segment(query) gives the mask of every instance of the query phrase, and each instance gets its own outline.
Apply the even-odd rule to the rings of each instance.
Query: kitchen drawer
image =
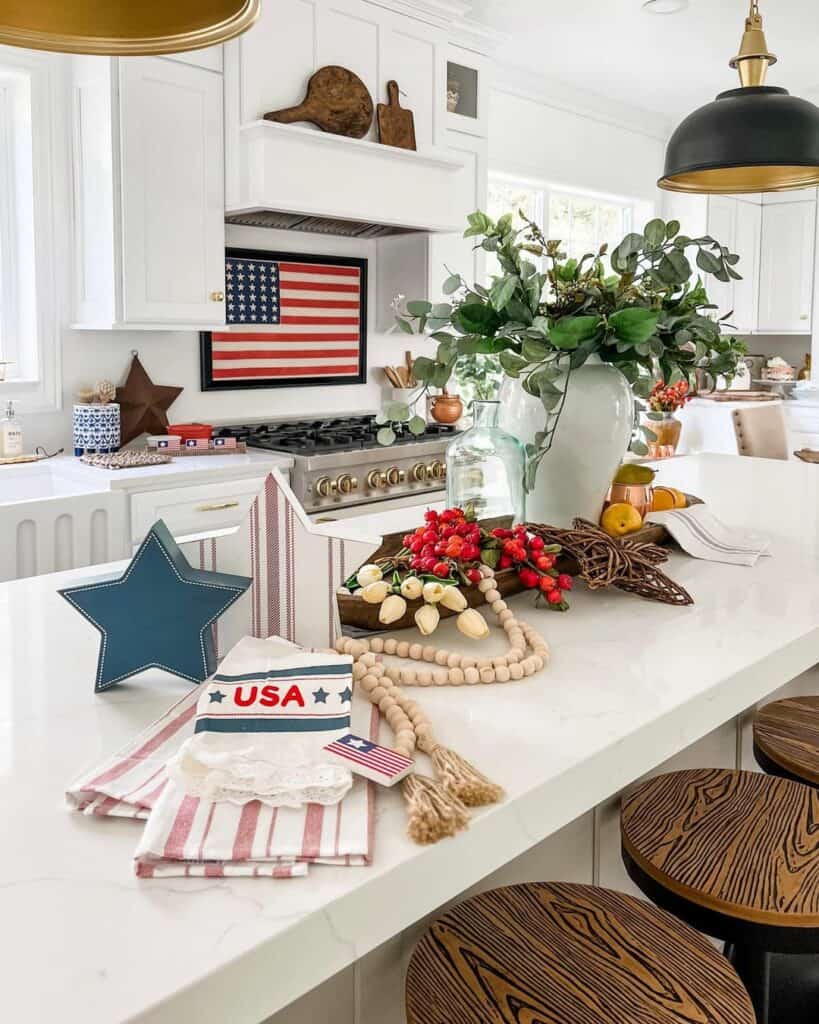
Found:
[[[176,539],[181,542],[215,536],[236,528],[245,518],[254,499],[263,486],[265,476],[218,482],[193,486],[134,493],[131,498],[131,537],[133,545],[138,545],[156,520],[162,519]]]

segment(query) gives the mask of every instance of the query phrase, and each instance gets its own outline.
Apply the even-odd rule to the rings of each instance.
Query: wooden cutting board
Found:
[[[264,114],[264,119],[280,123],[310,122],[327,132],[353,138],[363,138],[367,133],[373,120],[373,103],[367,87],[358,76],[346,68],[330,65],[321,68],[313,74],[309,80],[304,100],[298,105]]]
[[[383,144],[416,151],[416,143],[413,112],[400,106],[398,82],[391,80],[387,84],[388,104],[378,103],[377,108],[377,120],[379,132],[379,141]]]

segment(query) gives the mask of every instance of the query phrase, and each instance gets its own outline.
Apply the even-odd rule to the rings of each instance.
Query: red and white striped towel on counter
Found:
[[[298,663],[293,646],[273,637],[268,642],[249,639],[237,645],[210,681],[192,691],[125,747],[72,784],[66,794],[69,805],[84,814],[105,817],[124,817],[146,821],[135,855],[136,872],[139,877],[186,876],[224,877],[239,876],[284,878],[307,875],[309,864],[366,865],[371,859],[374,822],[374,784],[357,777],[341,802],[326,804],[310,803],[299,806],[273,806],[271,800],[212,800],[191,793],[182,773],[167,770],[169,760],[178,766],[180,748],[193,737],[207,735],[215,717],[205,709],[228,701],[210,701],[209,693],[240,694],[245,720],[254,732],[259,722],[316,720],[308,706],[303,715],[293,716],[292,700],[277,719],[270,708],[276,684],[256,681],[256,694],[266,702],[257,708],[249,700],[254,688],[232,675],[231,665],[245,675],[271,674],[270,651],[289,656],[282,664]],[[350,728],[377,741],[378,713],[367,701],[358,700],[352,702]],[[304,653],[304,668],[316,672],[315,662],[327,657]],[[263,726],[262,735],[287,737],[289,732]],[[247,657],[251,646],[259,663],[256,674]],[[239,719],[223,711],[217,725]],[[316,684],[320,702],[329,685]],[[258,658],[262,647],[269,647],[266,657]]]

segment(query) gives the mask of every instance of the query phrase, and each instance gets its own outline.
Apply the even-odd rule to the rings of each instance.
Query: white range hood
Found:
[[[433,150],[418,152],[326,133],[315,129],[260,120],[245,125],[239,129],[239,199],[226,211],[227,222],[371,238],[408,232],[461,232],[463,219],[459,216],[458,185],[463,162],[448,154]]]

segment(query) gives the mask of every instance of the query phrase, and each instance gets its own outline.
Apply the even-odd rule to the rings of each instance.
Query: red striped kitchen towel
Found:
[[[166,762],[177,752],[182,742],[192,734],[200,688],[194,689],[121,750],[71,784],[66,795],[69,806],[87,815],[148,820],[136,853],[136,873],[141,877],[184,876],[225,876],[290,877],[306,875],[310,863],[337,865],[364,865],[370,863],[373,845],[375,785],[358,777],[343,801],[331,806],[308,804],[299,808],[269,807],[256,800],[241,806],[189,796],[167,777]],[[352,726],[376,741],[379,722],[377,710],[361,699],[352,702]]]

